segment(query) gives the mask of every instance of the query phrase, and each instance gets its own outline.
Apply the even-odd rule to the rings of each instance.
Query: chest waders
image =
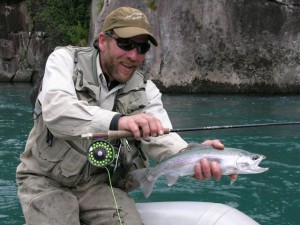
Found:
[[[118,187],[126,191],[131,191],[138,187],[136,183],[127,176],[129,172],[138,168],[142,168],[147,166],[147,158],[140,146],[140,142],[135,140],[120,139],[115,141],[103,140],[96,140],[95,142],[78,140],[71,141],[65,140],[71,150],[85,156],[85,161],[81,164],[85,164],[89,161],[87,165],[89,167],[88,171],[97,172],[97,167],[108,167],[112,174],[112,182],[113,186]],[[74,71],[72,76],[78,99],[88,102],[88,104],[96,106],[99,101],[100,86],[97,73],[96,64],[96,60],[98,52],[96,49],[89,47],[81,48],[69,46],[64,47],[72,57],[74,61]],[[147,103],[147,99],[145,91],[146,82],[142,74],[136,71],[130,81],[121,89],[117,93],[113,110],[119,112],[124,115],[132,115],[140,113]],[[43,129],[47,129],[46,134],[46,141],[50,152],[53,144],[58,140],[51,133],[45,125]],[[36,100],[34,110],[34,118],[39,118],[42,112],[40,104]],[[70,186],[76,185],[76,182],[71,182]]]

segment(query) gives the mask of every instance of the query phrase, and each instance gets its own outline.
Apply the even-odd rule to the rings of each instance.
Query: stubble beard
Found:
[[[134,65],[134,69],[131,71],[120,71],[120,64],[122,68],[123,65],[124,67],[123,62],[125,60],[111,60],[111,63],[108,65],[107,70],[109,77],[123,84],[130,80],[134,73],[137,69],[139,67],[135,66]]]

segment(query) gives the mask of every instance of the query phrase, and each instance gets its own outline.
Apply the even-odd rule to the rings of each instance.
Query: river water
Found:
[[[253,175],[240,175],[235,184],[229,185],[229,179],[225,176],[220,181],[208,180],[200,183],[191,178],[181,178],[170,189],[163,178],[159,179],[150,197],[146,200],[139,189],[131,194],[138,202],[163,201],[194,201],[217,202],[229,205],[245,213],[263,225],[298,225],[300,220],[300,125],[296,126],[286,126],[217,130],[180,133],[186,141],[201,142],[207,139],[220,139],[226,146],[239,148],[266,155],[267,159],[260,165],[271,168],[265,173]],[[210,96],[188,95],[165,95],[163,98],[165,106],[173,123],[174,128],[178,128],[253,123],[300,121],[300,96],[232,96],[216,95]],[[31,108],[28,95],[31,87],[29,84],[0,84],[0,225],[21,225],[25,223],[17,196],[17,188],[15,180],[15,169],[19,162],[19,156],[23,150],[28,133],[32,126],[31,113]]]

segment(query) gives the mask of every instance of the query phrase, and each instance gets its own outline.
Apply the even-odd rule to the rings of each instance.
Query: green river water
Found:
[[[263,225],[300,225],[300,126],[293,126],[269,127],[188,132],[181,133],[182,137],[188,141],[201,142],[207,139],[220,139],[226,146],[244,149],[266,155],[267,159],[260,165],[271,168],[265,173],[253,175],[240,175],[235,184],[229,186],[229,179],[224,177],[218,182],[211,180],[199,182],[191,178],[182,178],[171,188],[167,187],[164,179],[160,178],[156,184],[153,192],[149,198],[145,199],[139,190],[130,194],[139,202],[164,201],[193,201],[216,202],[227,204],[245,213]],[[188,95],[165,95],[163,98],[165,106],[175,128],[254,123],[300,121],[300,96],[230,96],[216,95],[210,96]],[[31,87],[29,84],[0,84],[0,225],[21,225],[25,223],[17,196],[17,188],[15,180],[15,169],[19,162],[19,156],[23,150],[28,133],[32,126],[31,113],[31,108],[28,95]]]

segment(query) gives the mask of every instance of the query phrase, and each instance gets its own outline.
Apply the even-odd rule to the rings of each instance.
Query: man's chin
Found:
[[[133,75],[133,74],[129,75],[123,75],[118,77],[117,81],[123,84],[130,80]]]

